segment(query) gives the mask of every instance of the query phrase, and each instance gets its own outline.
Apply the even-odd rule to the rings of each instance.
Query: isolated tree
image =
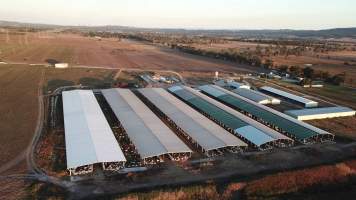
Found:
[[[304,68],[303,71],[304,77],[311,79],[313,79],[314,75],[314,70],[312,68],[308,67]]]
[[[341,73],[343,74],[338,74],[334,76],[331,78],[331,82],[336,85],[340,85],[345,82],[346,73]]]

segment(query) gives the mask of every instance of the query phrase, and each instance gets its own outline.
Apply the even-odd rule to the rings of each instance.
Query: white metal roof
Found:
[[[233,92],[249,99],[258,103],[263,104],[273,104],[280,103],[280,100],[269,96],[258,91],[249,89],[238,88],[231,91]]]
[[[250,89],[250,86],[240,83],[233,81],[227,81],[227,85],[236,89],[239,88]]]
[[[261,89],[274,94],[290,99],[301,103],[306,105],[307,106],[309,105],[315,107],[318,105],[318,102],[313,101],[290,93],[274,88],[266,86],[264,86],[259,89]]]
[[[350,113],[353,115],[355,115],[355,111],[350,108],[344,107],[326,107],[322,108],[305,109],[295,110],[291,110],[285,111],[285,113],[294,117],[308,116],[313,115],[322,115],[327,114],[346,113]]]
[[[248,140],[253,142],[255,145],[260,146],[269,142],[275,141],[275,139],[256,128],[252,126],[246,126],[233,130]]]
[[[204,149],[208,151],[209,150],[217,149],[225,147],[234,146],[247,146],[247,144],[242,141],[225,130],[204,116],[169,93],[165,90],[161,88],[147,88],[138,90],[142,94],[172,120],[186,133]]]
[[[66,152],[67,162],[67,168],[69,169],[92,164],[106,162],[117,162],[126,161],[123,153],[102,111],[92,91],[88,90],[75,90],[71,91],[66,91],[62,93],[65,131]]]
[[[257,129],[260,132],[254,131],[255,134],[262,134],[260,133],[266,134],[273,138],[275,140],[280,140],[278,139],[294,141],[292,139],[258,122],[246,116],[224,104],[219,102],[212,98],[201,93],[196,90],[189,87],[184,86],[184,89],[185,88],[193,93],[198,96],[202,98],[208,102],[222,109],[238,118]],[[249,137],[251,142],[257,145],[257,144],[261,142],[256,141],[259,139],[254,140],[253,138]],[[263,143],[270,142],[269,138]],[[269,137],[265,137],[261,136],[261,138],[267,138]]]
[[[104,96],[131,140],[140,154],[142,159],[172,153],[192,152],[155,114],[141,101],[136,96],[132,91],[125,89],[110,89],[106,90],[101,90]]]

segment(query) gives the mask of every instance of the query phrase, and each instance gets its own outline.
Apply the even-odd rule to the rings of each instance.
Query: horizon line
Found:
[[[337,29],[347,29],[356,28],[356,24],[355,26],[341,27],[333,27],[318,29],[296,28],[257,28],[253,29],[247,28],[235,28],[237,29],[231,28],[207,28],[199,27],[195,28],[183,27],[175,27],[177,28],[169,27],[143,27],[139,26],[121,25],[108,24],[102,25],[71,25],[50,23],[40,22],[29,22],[6,20],[0,19],[0,24],[1,26],[1,22],[12,23],[17,23],[26,25],[34,25],[51,26],[72,27],[93,27],[91,28],[100,27],[122,27],[136,29],[157,29],[157,30],[161,29],[178,30],[200,31],[198,30],[206,31],[282,31],[284,30],[289,31],[287,30],[296,31],[319,31]]]

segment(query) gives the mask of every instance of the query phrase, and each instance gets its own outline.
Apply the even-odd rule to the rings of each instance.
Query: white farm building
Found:
[[[346,107],[326,107],[324,108],[317,108],[309,109],[293,110],[285,111],[286,114],[291,116],[299,120],[310,120],[317,119],[334,118],[338,117],[355,116],[356,111]]]
[[[289,100],[297,103],[302,105],[306,108],[318,107],[318,102],[313,101],[300,96],[283,91],[278,89],[266,86],[259,88],[263,91],[269,94],[275,95]]]
[[[69,66],[69,64],[67,63],[56,63],[55,66],[55,68],[62,69],[70,67]]]
[[[250,89],[250,87],[251,86],[247,85],[233,81],[234,80],[224,80],[222,79],[217,81],[213,84],[220,86],[221,87],[229,87],[233,89]]]
[[[116,171],[124,167],[126,159],[98,103],[94,94],[91,90],[74,90],[72,91],[66,91],[62,93],[63,103],[64,124],[65,134],[66,152],[67,168],[71,176],[93,172],[93,164],[101,164],[104,170]]]
[[[240,88],[238,88],[231,91],[233,92],[244,97],[249,99],[257,103],[265,105],[268,104],[274,104],[272,105],[280,104],[281,102],[279,99],[272,97],[255,90]]]

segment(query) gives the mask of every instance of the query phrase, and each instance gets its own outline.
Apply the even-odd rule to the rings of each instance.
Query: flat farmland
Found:
[[[303,67],[307,64],[312,64],[314,69],[319,70],[326,71],[333,75],[345,72],[347,73],[347,77],[351,78],[356,76],[356,51],[346,50],[341,51],[330,51],[327,53],[315,53],[307,52],[300,56],[289,55],[288,57],[282,56],[276,56],[264,57],[261,59],[269,59],[273,60],[274,65],[287,65],[291,66],[295,65],[298,66]],[[225,50],[232,49],[238,52],[254,52],[257,46],[263,47],[269,47],[276,48],[276,45],[263,44],[248,42],[231,41],[227,43],[215,44],[208,45],[206,44],[196,44],[192,45],[193,47],[204,50],[217,51],[221,51]],[[339,43],[341,44],[349,49],[355,47],[355,44],[351,44]],[[289,45],[288,48],[292,48],[296,46]]]
[[[187,71],[246,71],[252,71],[257,69],[248,66],[197,56],[182,53],[177,51],[148,44],[129,40],[105,39],[99,41],[95,39],[78,35],[72,34],[42,33],[12,34],[7,35],[4,31],[0,35],[0,43],[3,44],[0,48],[0,59],[9,62],[42,63],[46,63],[47,60],[52,59],[61,62],[67,62],[73,65],[98,66],[125,68],[156,69],[164,70]]]
[[[302,67],[306,64],[312,64],[314,69],[328,72],[331,74],[337,74],[345,72],[350,76],[356,76],[356,52],[350,52],[346,51],[344,52],[331,52],[327,54],[322,54],[318,57],[314,56],[290,56],[286,57],[282,56],[278,56],[272,57],[274,64],[279,65],[287,65],[294,66],[292,65],[302,66]],[[354,65],[345,65],[345,62],[348,62]]]
[[[38,103],[37,98],[39,85],[43,68],[19,66],[15,67],[0,66],[0,114],[0,163],[1,163],[0,167],[24,152],[30,143],[34,133],[38,114]]]

